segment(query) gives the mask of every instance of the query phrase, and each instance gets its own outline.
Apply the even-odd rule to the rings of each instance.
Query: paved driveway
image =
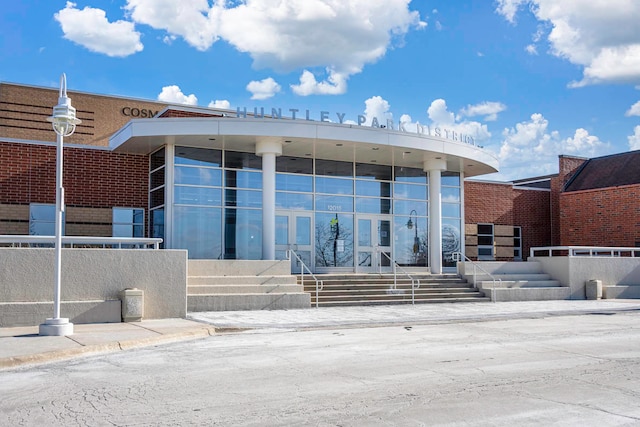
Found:
[[[263,331],[223,334],[197,341],[153,347],[28,368],[0,372],[0,415],[2,425],[127,426],[168,425],[222,425],[269,426],[273,425],[356,426],[473,425],[511,426],[542,425],[640,425],[640,312],[622,312],[572,316],[424,325],[401,325],[371,328]]]

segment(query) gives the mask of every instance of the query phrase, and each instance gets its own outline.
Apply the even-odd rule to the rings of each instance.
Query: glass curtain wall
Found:
[[[253,153],[247,153],[177,146],[175,148],[174,167],[173,247],[187,249],[190,259],[262,259],[262,182],[261,159]]]
[[[152,238],[162,238],[161,248],[165,247],[164,237],[165,225],[164,217],[165,207],[165,174],[166,152],[165,148],[161,148],[150,155],[150,169],[149,186],[150,190],[149,201],[149,223],[150,234]]]
[[[452,253],[461,251],[461,229],[462,225],[461,212],[461,182],[460,173],[444,171],[441,176],[442,212],[442,247],[443,267],[455,267],[456,263],[453,260]]]
[[[393,228],[389,243],[395,260],[400,266],[423,267],[428,266],[428,176],[422,169],[286,156],[276,158],[276,209],[281,212],[309,212],[304,218],[292,217],[291,221],[312,221],[314,267],[318,269],[355,268],[355,223],[357,218],[388,220]],[[172,247],[188,249],[190,259],[262,259],[262,158],[252,153],[176,146],[174,159],[173,214]],[[451,253],[461,249],[461,185],[459,173],[442,172],[443,251],[444,266],[451,266]],[[164,230],[166,153],[164,147],[151,155],[150,178],[150,228],[153,237],[163,237]],[[285,223],[275,230],[286,230]],[[287,241],[283,231],[280,240]],[[280,216],[279,221],[290,220]]]
[[[315,166],[315,249],[316,268],[344,267],[353,268],[354,264],[354,171],[352,162],[333,161],[317,159]]]
[[[221,259],[223,255],[221,238],[223,197],[222,196],[222,151],[216,150],[182,147],[175,147],[174,174],[173,242],[173,248],[188,249],[189,258],[200,259]]]
[[[262,161],[260,157],[252,153],[225,151],[224,170],[225,175],[224,246],[224,259],[232,259],[257,260],[262,259]]]
[[[396,262],[401,266],[418,267],[426,267],[428,263],[428,183],[427,174],[421,169],[412,168],[396,167],[394,171],[393,194],[394,229],[394,254]]]

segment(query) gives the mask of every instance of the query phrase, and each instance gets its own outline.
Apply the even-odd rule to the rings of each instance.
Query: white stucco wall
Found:
[[[554,279],[560,281],[563,286],[569,286],[571,290],[571,299],[585,299],[585,282],[593,279],[602,281],[602,287],[618,285],[640,285],[640,258],[610,257],[533,257],[528,260],[540,262],[544,272],[548,274]]]
[[[186,294],[187,252],[183,250],[159,250],[63,249],[62,254],[62,272],[61,301],[74,301],[119,300],[122,289],[135,287],[144,290],[145,318],[177,318],[186,316]],[[0,303],[29,302],[48,302],[53,300],[54,282],[54,250],[41,248],[0,248]]]

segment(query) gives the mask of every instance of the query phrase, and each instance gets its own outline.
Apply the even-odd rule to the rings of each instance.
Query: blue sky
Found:
[[[592,157],[640,149],[640,2],[636,0],[500,0],[496,1],[458,0],[103,0],[76,1],[24,0],[4,3],[0,16],[0,81],[57,88],[60,74],[66,72],[70,90],[207,106],[277,108],[346,113],[346,119],[356,120],[359,113],[373,119],[441,126],[474,136],[477,142],[499,158],[502,172],[480,178],[496,180],[511,180],[557,172],[558,154]]]

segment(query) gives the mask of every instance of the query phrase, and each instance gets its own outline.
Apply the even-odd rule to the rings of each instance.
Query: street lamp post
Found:
[[[62,185],[63,169],[63,138],[73,134],[77,124],[82,122],[76,118],[76,110],[71,105],[71,99],[67,97],[66,88],[66,77],[63,72],[60,81],[60,88],[58,105],[53,108],[53,115],[46,120],[50,121],[57,136],[56,169],[56,206],[55,229],[55,277],[54,300],[54,318],[49,318],[39,326],[39,335],[56,336],[65,336],[73,334],[73,323],[70,323],[68,318],[60,318],[61,270],[62,228],[62,218],[64,210],[64,190]]]
[[[418,236],[417,212],[415,209],[414,209],[412,209],[409,215],[409,219],[406,225],[410,231],[414,226],[414,222],[412,222],[411,215],[414,215],[415,220],[414,239],[413,247],[414,259],[414,264],[418,265],[417,264],[417,260],[419,251],[420,244]]]

